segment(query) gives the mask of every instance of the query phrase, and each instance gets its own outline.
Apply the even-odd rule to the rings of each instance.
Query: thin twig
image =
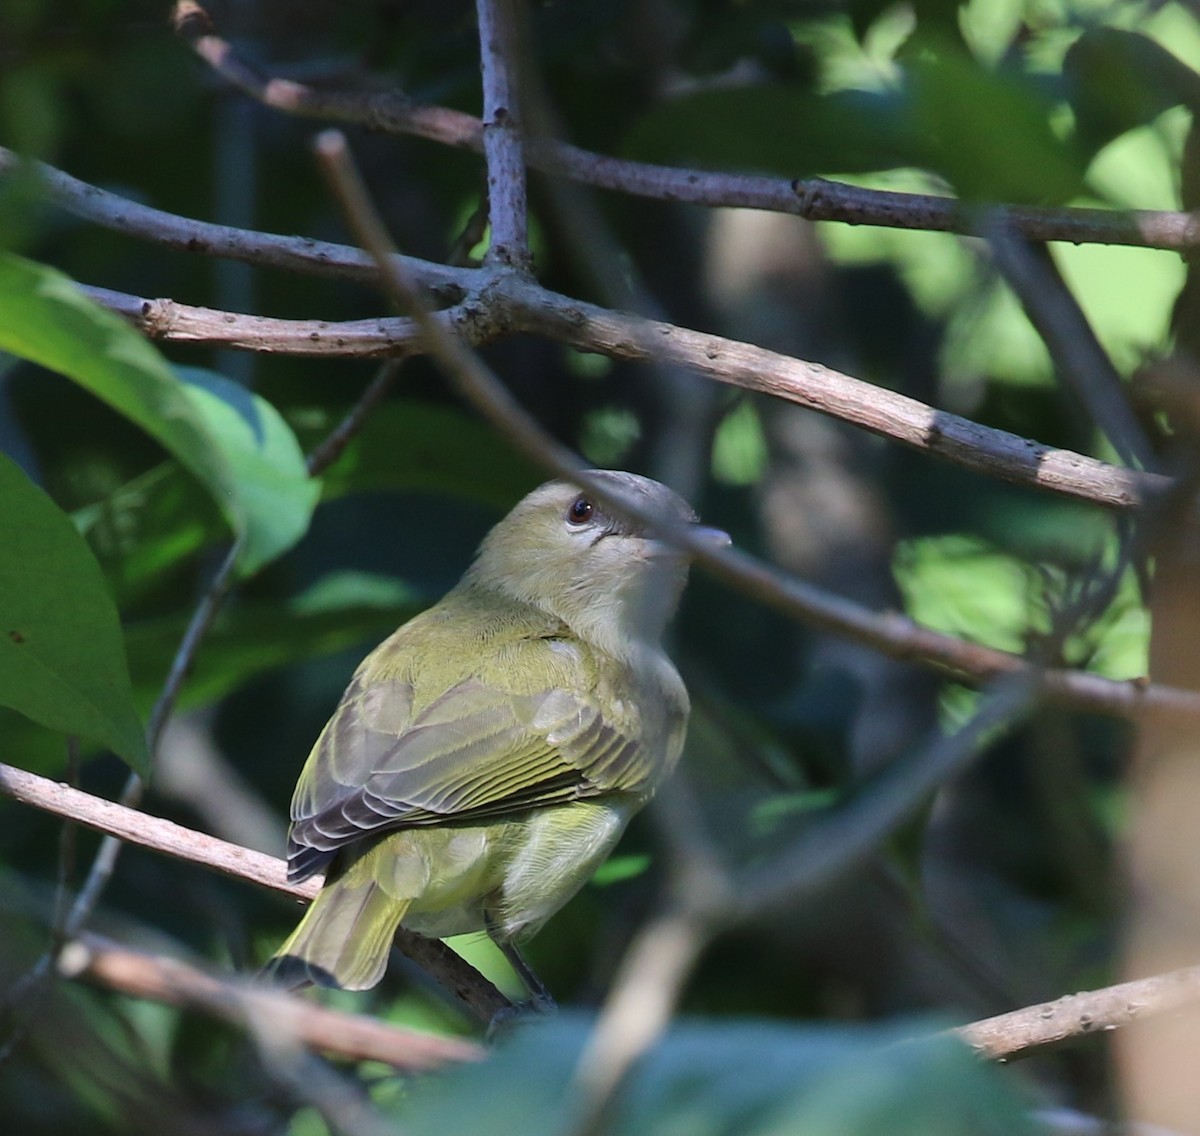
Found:
[[[915,813],[938,789],[962,773],[1001,735],[1009,732],[1025,719],[1043,693],[1036,670],[1001,684],[982,703],[971,719],[951,736],[938,735],[911,760],[894,764],[847,807],[816,823],[785,852],[746,874],[735,889],[726,919],[740,923],[807,899],[878,846],[882,839]]]
[[[817,178],[799,180],[688,169],[618,159],[545,138],[526,138],[525,159],[530,168],[603,188],[655,199],[714,207],[742,207],[797,215],[812,220],[981,235],[979,210],[947,197],[869,189]],[[207,13],[194,0],[183,0],[175,9],[175,27],[202,59],[234,86],[261,103],[288,114],[342,124],[360,123],[381,131],[411,135],[482,154],[484,125],[479,118],[444,107],[419,105],[401,91],[323,91],[292,80],[267,77],[238,56],[229,43],[216,35]],[[1001,210],[1006,220],[1031,240],[1113,244],[1181,251],[1200,245],[1200,220],[1189,212],[1009,206]]]
[[[287,319],[239,313],[186,304],[166,298],[146,298],[82,284],[81,290],[93,301],[124,317],[148,338],[163,341],[210,345],[262,353],[324,358],[357,358],[370,359],[403,357],[412,351],[418,333],[411,320],[395,318],[336,321]],[[463,318],[462,307],[439,312],[439,318],[450,320],[469,334],[469,321]]]
[[[392,386],[400,371],[402,360],[390,360],[380,368],[359,399],[336,427],[307,456],[306,467],[311,477],[318,476],[339,458],[353,439],[360,433],[366,419],[382,401]]]
[[[525,161],[523,151],[524,120],[517,63],[521,14],[518,10],[518,0],[477,0],[483,95],[482,141],[487,170],[487,190],[491,236],[486,262],[527,270],[531,263],[528,241]]]

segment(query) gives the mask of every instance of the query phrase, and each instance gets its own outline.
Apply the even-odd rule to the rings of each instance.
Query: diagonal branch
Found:
[[[812,221],[834,221],[898,228],[982,235],[979,211],[950,198],[862,188],[819,178],[797,180],[741,174],[715,173],[618,159],[545,138],[528,138],[525,147],[526,164],[541,171],[607,189],[662,200],[712,207],[742,207],[797,215]],[[449,108],[416,104],[401,91],[369,92],[322,91],[295,81],[267,77],[238,56],[229,43],[218,36],[205,10],[193,0],[181,0],[175,6],[175,27],[198,55],[229,83],[263,104],[288,114],[343,124],[362,124],[374,130],[411,135],[482,154],[484,129],[481,119]],[[1000,211],[1006,222],[1031,240],[1096,243],[1179,250],[1200,246],[1200,219],[1188,212],[1009,206]]]
[[[519,331],[537,332],[575,349],[622,359],[673,364],[727,384],[777,397],[841,420],[922,453],[1007,482],[1123,511],[1134,508],[1165,491],[1171,482],[1159,475],[1124,469],[1073,451],[1051,447],[935,408],[910,397],[823,366],[736,341],[584,303],[501,273],[479,278],[471,300],[434,315],[464,341],[476,346]],[[90,287],[84,290],[96,301],[125,316],[151,338],[232,346],[254,351],[324,357],[386,357],[415,351],[420,337],[411,318],[391,317],[343,322],[288,320],[226,312]]]
[[[1126,464],[1152,470],[1156,464],[1153,449],[1129,402],[1128,393],[1116,369],[1055,264],[1048,248],[1033,246],[1001,222],[992,223],[987,231],[996,265],[1018,297],[1026,313],[1046,345],[1063,378]]]
[[[187,218],[140,203],[82,181],[48,164],[21,157],[0,145],[0,175],[10,175],[22,169],[34,173],[46,197],[71,214],[116,232],[153,241],[172,250],[226,258],[278,270],[370,283],[378,276],[374,265],[359,249],[309,238],[266,233]],[[409,257],[404,266],[420,284],[451,303],[461,298],[477,274],[475,270],[446,266]]]
[[[297,899],[311,900],[322,883],[318,877],[297,885],[287,881],[286,862],[199,832],[8,765],[0,764],[0,794],[106,834],[115,841],[135,844],[175,858],[202,865],[223,874]],[[402,930],[395,941],[401,950],[458,997],[476,1017],[485,1022],[509,1003],[495,987],[440,941],[426,939]]]
[[[251,1018],[267,1018],[275,1029],[309,1047],[325,1050],[354,1060],[378,1060],[407,1071],[428,1071],[450,1063],[482,1060],[487,1053],[471,1042],[394,1026],[373,1017],[331,1009],[279,991],[217,977],[177,959],[135,950],[89,933],[72,943],[61,958],[60,973],[133,996],[195,1009],[242,1026]]]

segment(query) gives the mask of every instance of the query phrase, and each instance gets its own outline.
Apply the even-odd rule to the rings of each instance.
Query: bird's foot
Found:
[[[544,991],[532,995],[528,1001],[519,1002],[503,1008],[495,1013],[489,1022],[485,1036],[487,1041],[491,1042],[520,1026],[552,1017],[557,1014],[558,1008],[554,999]]]

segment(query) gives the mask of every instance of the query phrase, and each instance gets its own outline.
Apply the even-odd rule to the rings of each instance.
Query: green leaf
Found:
[[[892,566],[909,615],[921,625],[1003,650],[1020,653],[1025,649],[1031,635],[1046,631],[1048,618],[1044,600],[1044,583],[1031,566],[971,535],[947,534],[900,542]]]
[[[181,388],[207,433],[220,448],[233,476],[242,513],[246,520],[241,566],[248,573],[273,559],[296,543],[306,532],[321,491],[319,483],[308,476],[304,457],[294,433],[271,404],[224,377],[195,368],[177,368]]]
[[[77,530],[88,540],[110,583],[122,609],[143,596],[148,589],[168,584],[173,573],[185,568],[196,553],[223,538],[227,531],[216,505],[197,482],[176,463],[168,460],[129,481],[101,500],[72,513]]]
[[[624,156],[643,160],[726,169],[747,169],[794,177],[836,173],[859,173],[913,163],[912,144],[903,101],[899,94],[849,91],[820,95],[780,83],[752,87],[701,91],[660,104],[641,119],[625,140]]]
[[[0,348],[72,379],[147,431],[201,482],[219,506],[242,543],[240,567],[250,573],[292,545],[305,531],[318,490],[307,478],[297,443],[275,411],[264,401],[217,377],[189,371],[184,382],[144,338],[113,314],[88,301],[71,280],[57,271],[10,254],[0,254]]]
[[[342,456],[325,472],[325,500],[350,492],[377,490],[444,493],[484,502],[506,511],[546,477],[545,472],[515,451],[511,445],[490,428],[452,408],[411,400],[388,402],[373,412],[363,431],[356,436]],[[328,429],[328,422],[322,424],[322,433]],[[314,432],[311,442],[320,440]]]
[[[726,1020],[714,1024],[678,1023],[635,1071],[614,1104],[606,1130],[617,1136],[652,1133],[656,1136],[872,1136],[883,1131],[898,1136],[1023,1136],[1034,1131],[1023,1097],[995,1068],[983,1065],[957,1040],[934,1034],[930,1023],[904,1022],[872,1027],[795,1027],[765,1022]],[[475,1131],[479,1116],[486,1116],[489,1136],[546,1136],[561,1131],[564,1113],[571,1108],[570,1082],[592,1022],[579,1015],[564,1014],[553,1023],[530,1025],[497,1047],[487,1062],[458,1068],[415,1087],[411,1099],[394,1109],[406,1132],[416,1136]]]
[[[961,48],[937,37],[924,37],[906,47],[913,129],[920,132],[926,157],[917,159],[948,179],[962,197],[980,201],[1065,202],[1080,191],[1085,162],[1072,146],[1056,138],[1049,119],[1054,102],[1029,76],[1009,70],[986,68]]]
[[[350,493],[373,491],[438,494],[480,502],[504,512],[546,476],[486,426],[452,408],[405,400],[388,403],[372,413],[364,429],[326,472],[321,484],[322,500],[330,501]],[[74,512],[74,519],[100,561],[122,607],[143,597],[148,589],[158,587],[195,554],[219,540],[225,530],[215,506],[197,482],[173,462],[166,462],[128,481],[104,499]],[[295,430],[307,447],[319,444],[345,409],[305,412],[296,416]]]
[[[1062,65],[1071,103],[1075,112],[1077,133],[1091,156],[1121,134],[1155,120],[1167,108],[1182,104],[1193,112],[1200,104],[1200,76],[1162,45],[1142,34],[1109,27],[1097,27],[1086,30],[1069,49]]]
[[[144,775],[149,767],[143,727],[136,715],[118,615],[97,562],[67,516],[6,457],[0,454],[0,643],[0,702],[46,727],[102,742]]]
[[[260,674],[308,659],[328,655],[365,642],[376,643],[424,607],[426,602],[400,580],[361,573],[337,572],[323,578],[301,596],[287,601],[242,602],[223,616],[211,631],[178,700],[181,710],[211,704]],[[127,632],[129,657],[138,704],[151,705],[185,627],[183,618],[166,618],[135,624]]]

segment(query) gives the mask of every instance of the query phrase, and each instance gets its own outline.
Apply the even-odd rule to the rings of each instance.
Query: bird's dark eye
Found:
[[[574,525],[583,525],[591,519],[595,510],[594,504],[585,497],[579,496],[569,507],[567,513],[567,521]]]

